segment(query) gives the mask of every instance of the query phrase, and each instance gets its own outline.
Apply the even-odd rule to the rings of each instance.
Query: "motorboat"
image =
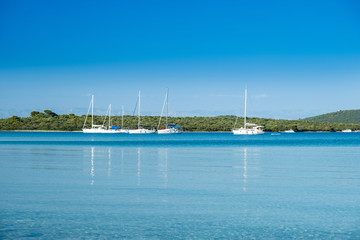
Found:
[[[291,129],[287,130],[285,130],[284,133],[294,133],[295,131]]]

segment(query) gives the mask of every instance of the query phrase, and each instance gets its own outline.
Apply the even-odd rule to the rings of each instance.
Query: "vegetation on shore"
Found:
[[[351,123],[360,124],[360,110],[340,110],[342,111],[333,112],[316,116],[303,119],[305,121],[322,122],[341,123]]]
[[[0,130],[4,131],[9,130],[43,130],[66,131],[78,131],[82,130],[86,115],[79,116],[72,114],[65,114],[59,115],[47,109],[43,112],[33,111],[30,117],[21,117],[15,116],[5,119],[0,119]],[[247,118],[247,122],[249,122],[264,126],[265,131],[276,132],[291,129],[295,131],[340,131],[346,129],[360,130],[360,124],[340,123],[314,122],[299,120],[280,120],[264,118]],[[213,117],[169,117],[169,123],[181,125],[184,131],[230,131],[234,126],[236,116],[228,115]],[[159,120],[159,116],[141,116],[141,125],[156,128]],[[137,116],[132,116],[126,115],[124,118],[124,128],[133,128],[137,127]],[[111,126],[121,126],[121,116],[115,116],[111,117]],[[94,116],[94,124],[103,124],[104,120],[104,116]],[[239,118],[236,127],[240,127],[243,123],[243,118]],[[91,126],[91,115],[87,119],[87,127]],[[165,124],[163,120],[160,128],[164,127]],[[107,118],[104,125],[109,123]]]

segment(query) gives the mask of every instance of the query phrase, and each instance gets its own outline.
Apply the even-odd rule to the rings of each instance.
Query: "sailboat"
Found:
[[[122,120],[121,129],[119,129],[119,132],[122,133],[129,133],[129,129],[124,129],[123,125],[124,123],[124,108],[122,105]]]
[[[112,128],[111,123],[111,104],[109,104],[109,106],[103,122],[103,126],[105,126],[106,117],[108,116],[109,118],[108,127],[104,129],[103,133],[121,133],[118,130],[118,126],[113,126]]]
[[[237,117],[234,125],[234,129],[232,131],[234,135],[255,135],[264,134],[263,127],[264,126],[257,126],[256,124],[248,123],[246,121],[246,116],[247,98],[247,87],[245,90],[245,102],[244,121],[244,127],[239,128],[237,129],[235,128],[237,121],[238,118]]]
[[[87,114],[84,122],[83,129],[83,133],[117,133],[117,131],[116,130],[111,128],[111,104],[110,104],[105,117],[102,125],[97,125],[93,124],[93,119],[94,119],[93,115],[94,101],[94,95],[92,95],[92,97]],[[87,128],[86,125],[88,114],[89,116],[90,106],[92,111],[91,114],[92,121],[91,122],[91,128]],[[109,125],[107,129],[104,124],[105,124],[107,114],[109,117]]]
[[[169,89],[167,89],[165,98],[162,110],[160,117],[159,123],[158,125],[158,131],[157,129],[158,134],[179,134],[183,132],[179,129],[182,128],[173,124],[169,124],[168,121],[168,95]],[[165,105],[166,105],[166,124],[164,128],[163,129],[159,129],[160,128],[161,120]]]
[[[141,93],[139,89],[138,100],[138,129],[131,129],[129,130],[129,134],[150,134],[155,133],[155,130],[151,130],[143,128],[140,124],[140,105]]]

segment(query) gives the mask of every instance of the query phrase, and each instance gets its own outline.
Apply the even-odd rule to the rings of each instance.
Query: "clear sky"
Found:
[[[123,104],[128,114],[132,114],[139,89],[142,93],[142,113],[156,115],[160,114],[166,89],[170,88],[169,105],[171,114],[175,116],[213,116],[227,114],[244,114],[244,87],[248,86],[248,116],[291,119],[296,119],[339,110],[360,109],[360,2],[343,0],[309,1],[140,1],[133,0],[106,1],[32,1],[0,0],[0,117],[27,116],[34,110],[50,109],[60,114],[65,113],[86,114],[91,94],[95,94],[95,113],[104,114],[109,103],[118,115]]]

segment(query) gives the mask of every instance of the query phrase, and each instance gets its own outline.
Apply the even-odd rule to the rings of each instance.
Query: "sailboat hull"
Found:
[[[129,130],[129,134],[151,134],[155,133],[155,130],[141,129],[132,129],[134,130]]]
[[[236,135],[259,135],[264,134],[264,131],[260,129],[251,129],[239,128],[241,129],[236,129],[232,130],[233,134]]]
[[[169,129],[161,129],[156,132],[159,134],[180,134],[183,132],[177,129],[171,128],[167,128]]]
[[[83,129],[83,133],[120,133],[120,131],[117,131],[113,129],[102,129],[94,128],[90,128],[88,129]]]

